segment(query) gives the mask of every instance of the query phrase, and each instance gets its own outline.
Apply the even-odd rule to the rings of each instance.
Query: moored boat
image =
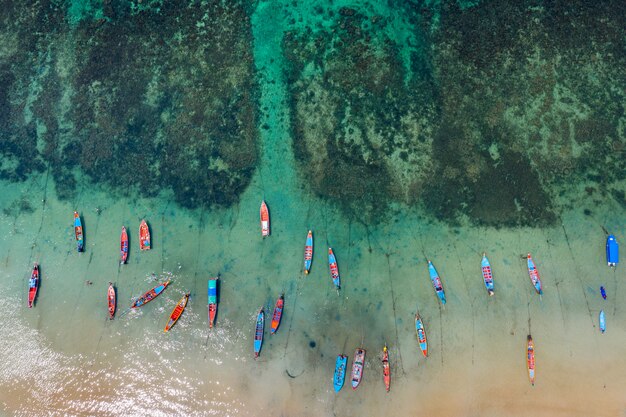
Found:
[[[417,338],[419,345],[424,357],[427,357],[428,353],[428,348],[426,335],[425,328],[419,313],[416,313],[415,318],[415,325]]]
[[[120,264],[125,264],[127,261],[129,249],[129,244],[128,235],[125,227],[123,226],[122,225],[120,240]]]
[[[484,252],[481,263],[483,279],[487,290],[490,296],[494,296],[494,285],[492,273],[490,264]]]
[[[599,324],[601,332],[601,333],[605,333],[606,329],[606,320],[604,310],[601,310],[599,314]]]
[[[82,252],[84,248],[84,242],[83,229],[79,213],[76,211],[74,211],[74,224],[75,238],[77,242],[77,250],[78,252]]]
[[[254,344],[254,355],[255,359],[259,357],[263,341],[264,331],[264,312],[263,307],[258,311],[255,329]]]
[[[619,262],[619,246],[617,241],[614,235],[610,235],[607,237],[606,248],[606,252],[607,262],[608,266],[612,267],[616,267]]]
[[[151,301],[163,292],[165,288],[169,285],[170,281],[168,280],[156,286],[147,292],[136,300],[134,302],[131,306],[131,308],[137,308],[142,306],[146,304]]]
[[[530,382],[534,387],[535,377],[535,361],[534,344],[531,335],[528,335],[527,340],[527,366]]]
[[[178,320],[184,311],[188,301],[190,294],[186,293],[179,301],[171,313],[170,318],[163,331],[166,332],[170,330]]]
[[[441,302],[445,305],[446,303],[445,293],[442,285],[441,280],[434,266],[430,260],[428,260],[428,265],[430,277],[437,296],[438,296]]]
[[[33,269],[31,274],[31,278],[29,280],[28,305],[29,308],[32,308],[36,297],[39,285],[39,270],[38,263],[34,263]]]
[[[209,327],[212,328],[214,324],[215,319],[217,310],[217,283],[218,277],[214,278],[210,278],[208,281],[208,311]]]
[[[336,258],[331,247],[328,250],[329,266],[331,277],[333,282],[338,292],[340,289],[340,278]]]
[[[342,354],[337,356],[335,370],[333,379],[333,383],[335,391],[338,392],[342,389],[344,383],[347,365],[348,356]]]
[[[116,310],[116,292],[112,282],[109,282],[109,286],[108,288],[107,295],[108,307],[109,319],[113,320]]]
[[[151,249],[151,240],[149,227],[147,223],[144,219],[141,220],[139,231],[139,238],[140,248],[142,251]]]
[[[307,236],[305,245],[304,256],[304,273],[305,275],[309,273],[311,268],[313,253],[313,239],[312,232],[313,231],[309,230]]]
[[[270,220],[269,211],[265,201],[263,200],[260,207],[260,220],[261,226],[262,236],[265,237],[270,235]]]
[[[272,318],[270,335],[275,334],[280,324],[281,319],[284,305],[284,293],[278,299],[275,305]]]
[[[354,391],[361,382],[363,374],[364,362],[365,354],[365,350],[361,348],[357,348],[355,352],[354,360],[352,365],[351,380],[351,384]]]
[[[600,288],[601,295],[604,300],[606,300],[607,296],[605,288],[602,285]]]
[[[388,393],[390,390],[390,373],[389,356],[387,346],[385,345],[383,349],[382,366],[383,364],[383,377],[386,390]]]
[[[539,274],[530,253],[528,253],[527,258],[527,266],[531,282],[539,295],[542,295],[542,286]]]

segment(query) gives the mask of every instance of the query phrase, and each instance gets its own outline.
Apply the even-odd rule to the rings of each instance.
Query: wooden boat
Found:
[[[123,225],[122,227],[120,241],[120,264],[125,264],[127,261],[129,249],[129,242],[127,233],[126,229]]]
[[[365,350],[361,348],[356,349],[353,363],[352,367],[351,378],[351,384],[354,391],[361,382],[363,374],[364,362],[365,354]]]
[[[481,263],[483,279],[487,290],[490,296],[494,296],[494,284],[490,264],[487,258],[484,252]]]
[[[606,320],[604,310],[601,310],[599,314],[599,324],[601,332],[601,333],[605,333],[606,329]]]
[[[427,357],[428,353],[428,348],[426,334],[424,325],[421,318],[417,312],[415,318],[415,325],[418,343],[421,350],[424,356]]]
[[[336,365],[333,379],[333,383],[335,391],[338,392],[342,389],[344,383],[347,365],[348,356],[344,355],[338,355],[336,361]]]
[[[210,278],[208,281],[208,311],[209,327],[212,328],[214,323],[217,311],[217,283],[218,277],[214,278]]]
[[[271,330],[270,335],[275,334],[280,324],[281,319],[284,305],[284,294],[278,298],[278,299],[275,305],[275,310],[274,308],[271,325]]]
[[[149,227],[146,221],[142,220],[140,225],[139,232],[139,238],[140,248],[142,251],[151,249],[151,241]]]
[[[186,293],[179,301],[171,313],[170,318],[163,331],[166,332],[170,330],[178,320],[182,314],[187,304],[190,294]]]
[[[446,305],[446,300],[444,290],[439,276],[434,266],[430,260],[428,260],[428,266],[429,270],[430,278],[437,295],[442,303],[442,304]]]
[[[332,248],[329,248],[328,251],[329,264],[330,272],[333,283],[338,291],[340,290],[340,278],[336,259],[334,254]]]
[[[311,268],[313,253],[313,239],[312,232],[313,231],[309,230],[307,236],[305,245],[304,256],[304,273],[305,275],[309,273]]]
[[[611,267],[616,267],[619,262],[619,248],[618,243],[614,235],[610,235],[607,237],[606,248],[607,264]]]
[[[540,279],[540,277],[530,253],[528,253],[527,258],[527,265],[530,279],[538,294],[542,296],[542,285]]]
[[[29,280],[28,305],[29,308],[32,308],[36,297],[39,285],[39,270],[38,263],[34,263],[33,269],[31,274],[31,278]]]
[[[605,288],[602,285],[600,288],[600,292],[603,299],[606,300],[607,296]]]
[[[264,311],[261,307],[257,316],[255,331],[254,342],[254,355],[255,359],[259,357],[263,341],[264,331]]]
[[[116,292],[114,287],[112,283],[110,281],[107,294],[108,304],[109,319],[113,320],[116,310]]]
[[[531,336],[528,334],[527,341],[527,367],[530,380],[531,383],[534,387],[535,377],[535,363],[534,344]]]
[[[265,237],[270,235],[270,220],[269,211],[267,206],[264,200],[263,200],[260,207],[260,220],[261,226],[262,236]]]
[[[382,366],[383,364],[383,377],[386,390],[388,393],[390,390],[390,373],[389,356],[387,346],[385,345],[383,349]]]
[[[168,280],[163,283],[156,286],[137,299],[131,306],[131,308],[137,308],[142,306],[146,304],[151,301],[163,292],[165,288],[169,285],[170,281]]]
[[[77,242],[77,250],[78,252],[82,252],[84,248],[84,241],[83,230],[81,221],[80,216],[78,212],[74,211],[74,224],[75,238]]]

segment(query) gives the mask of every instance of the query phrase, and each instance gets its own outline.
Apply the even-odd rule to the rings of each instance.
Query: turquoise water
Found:
[[[599,46],[581,45],[584,54],[601,53],[575,76],[555,55],[570,53],[566,38],[547,46],[542,39],[556,19],[551,8],[529,8],[532,19],[502,3],[434,3],[320,2],[192,3],[185,9],[155,1],[100,9],[92,2],[66,4],[67,19],[46,9],[14,7],[6,14],[21,25],[1,30],[3,40],[27,39],[22,57],[11,42],[2,42],[2,148],[0,215],[0,309],[6,318],[0,329],[0,410],[6,415],[213,415],[228,416],[477,415],[614,416],[626,413],[624,357],[626,350],[623,268],[608,269],[604,256],[606,230],[625,242],[623,145],[619,62],[607,40]],[[336,395],[331,384],[336,356],[344,352],[351,360],[357,346],[367,350],[363,382],[354,393],[347,385]],[[106,294],[109,280],[117,285],[120,313],[137,297],[166,278],[173,281],[161,296],[140,309],[107,321]],[[268,320],[277,297],[285,292],[285,308],[279,333],[270,337],[268,322],[260,359],[252,359],[256,312],[265,306]],[[622,33],[609,18],[599,31],[593,23],[609,15],[607,6],[592,12],[575,3],[580,12],[575,28],[597,39]],[[207,329],[207,278],[220,275],[217,327]],[[27,284],[33,261],[41,265],[41,287],[34,309],[26,308]],[[437,266],[449,302],[441,307],[428,277],[427,258]],[[545,287],[541,299],[531,286],[523,256],[531,251]],[[192,293],[186,311],[170,333],[162,333],[170,313],[184,292]],[[535,339],[537,380],[531,388],[525,366],[526,335]],[[479,269],[483,251],[490,257],[497,295],[488,297]],[[429,340],[429,358],[423,358],[416,341],[413,318],[419,309]],[[326,256],[329,245],[335,250],[343,283],[338,295],[331,283]],[[72,225],[72,211],[80,211],[85,231],[85,253],[76,253]],[[304,241],[309,228],[314,232],[315,248],[311,275],[302,274]],[[141,218],[150,222],[154,249],[140,253],[137,233]],[[264,198],[272,217],[272,236],[261,239],[258,207]],[[380,358],[385,342],[390,350],[392,389],[385,393]],[[130,231],[129,264],[119,266],[119,235],[122,224]],[[497,32],[488,15],[510,16],[518,37]],[[46,35],[31,40],[26,15],[35,11]],[[597,325],[600,308],[607,313],[607,334],[601,335]],[[599,285],[606,287],[609,300],[600,298]]]

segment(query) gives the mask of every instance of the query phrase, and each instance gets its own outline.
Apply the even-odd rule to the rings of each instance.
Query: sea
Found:
[[[0,372],[0,415],[5,416],[515,416],[626,416],[626,270],[623,263],[608,267],[605,246],[609,233],[626,245],[626,179],[624,3],[575,1],[559,6],[546,2],[399,0],[252,1],[128,2],[77,1],[6,3],[0,26]],[[218,276],[218,311],[214,328],[208,326],[207,280]],[[357,389],[350,388],[350,372],[356,348],[366,349],[363,378]],[[333,390],[334,363],[339,354],[348,355],[348,373],[342,391]],[[133,300],[167,279],[171,283],[161,295],[139,309],[130,309]],[[27,307],[28,283],[34,262],[40,264],[40,287],[33,308]],[[264,342],[258,359],[252,351],[258,310],[265,310]],[[418,312],[424,321],[429,349],[425,358],[419,348],[413,319]],[[496,292],[490,298],[481,275],[482,254],[489,256]],[[162,331],[178,301],[190,292],[188,306],[170,332]],[[429,277],[428,260],[437,268],[448,301],[439,302]],[[270,336],[269,324],[277,298],[285,296],[284,312],[277,333]],[[308,230],[315,236],[312,269],[304,275],[304,246]],[[531,253],[543,284],[543,295],[535,293],[526,267]],[[331,282],[327,253],[333,247],[342,281],[339,292]],[[79,211],[84,229],[84,252],[77,252],[72,212]],[[139,224],[144,218],[151,228],[151,250],[139,250]],[[259,208],[265,200],[271,217],[271,236],[261,236]],[[118,310],[113,320],[108,319],[107,292],[110,281],[117,289]],[[532,385],[527,370],[527,336],[535,342],[535,379]],[[381,358],[383,346],[388,346],[392,387],[385,391]],[[120,227],[129,230],[128,264],[120,265]],[[599,311],[606,312],[607,332],[599,331]]]

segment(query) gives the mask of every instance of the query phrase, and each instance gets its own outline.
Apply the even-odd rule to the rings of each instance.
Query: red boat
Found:
[[[383,376],[386,389],[387,392],[391,391],[390,390],[390,371],[389,358],[387,346],[385,345],[383,349],[383,355],[382,359],[383,369]]]
[[[532,338],[529,334],[527,340],[527,366],[530,382],[534,387],[535,377],[535,365],[534,344]]]
[[[190,294],[188,293],[181,298],[172,312],[169,320],[167,324],[164,329],[164,333],[170,330],[172,326],[176,323],[182,314],[187,304]]]
[[[262,236],[265,237],[270,235],[270,220],[268,208],[264,200],[263,200],[261,204],[260,211],[260,220],[261,224]]]
[[[209,327],[212,328],[215,320],[217,309],[217,283],[218,277],[214,278],[210,278],[208,281],[208,309]]]
[[[129,250],[129,244],[127,232],[125,227],[123,226],[122,226],[120,242],[120,257],[121,255],[120,263],[124,265],[127,261],[128,254]]]
[[[28,306],[30,308],[32,308],[38,290],[39,284],[39,270],[38,265],[39,264],[35,263],[32,272],[31,277],[29,281]]]
[[[276,332],[279,326],[281,320],[284,303],[284,295],[281,295],[277,301],[275,305],[275,307],[272,318],[271,327],[271,334],[277,333]]]
[[[145,220],[142,220],[140,226],[139,233],[139,237],[140,249],[143,250],[149,250],[151,247],[150,233],[149,228]]]
[[[116,308],[116,292],[114,287],[112,283],[110,282],[109,281],[108,294],[108,303],[109,319],[113,319],[115,314]]]

